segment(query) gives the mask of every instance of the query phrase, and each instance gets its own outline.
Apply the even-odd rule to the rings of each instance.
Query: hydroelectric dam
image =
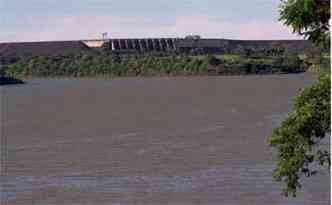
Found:
[[[28,42],[18,42],[0,43],[0,57],[36,56],[40,55],[44,55],[48,56],[53,55],[61,55],[100,51],[126,53],[136,52],[140,53],[153,52],[167,52],[184,53],[189,54],[194,53],[205,54],[209,53],[213,54],[234,53],[234,54],[243,53],[249,50],[252,51],[269,50],[280,51],[290,53],[309,53],[319,50],[310,41],[304,40],[241,40],[219,39],[193,38],[184,38],[149,38],[117,39],[99,39],[85,40],[63,41],[50,41]]]

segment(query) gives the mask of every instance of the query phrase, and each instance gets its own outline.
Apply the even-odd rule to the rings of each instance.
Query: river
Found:
[[[309,74],[290,75],[182,77],[125,78],[107,79],[29,79],[25,85],[1,86],[1,108],[2,158],[5,163],[2,174],[2,202],[9,205],[20,204],[104,204],[125,205],[138,204],[151,205],[166,204],[173,205],[200,204],[247,205],[251,204],[264,205],[310,205],[330,204],[330,175],[328,170],[322,170],[314,177],[302,180],[303,186],[296,198],[281,196],[281,184],[273,180],[272,173],[275,166],[275,158],[272,150],[267,144],[267,137],[291,109],[292,99],[300,89],[311,84],[316,78]]]

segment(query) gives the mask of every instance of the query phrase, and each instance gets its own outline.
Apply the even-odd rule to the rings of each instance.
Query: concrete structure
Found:
[[[105,43],[109,42],[107,41],[109,40],[84,40],[82,41],[87,47],[92,48],[103,48]]]
[[[97,40],[65,41],[43,42],[5,43],[0,43],[0,57],[15,56],[55,55],[73,54],[77,53],[101,51],[118,52],[124,53],[129,52],[165,52],[188,53],[193,53],[197,52],[202,53],[242,53],[249,49],[250,50],[255,51],[265,49],[278,49],[290,52],[306,53],[318,50],[310,41],[302,40],[239,40],[217,39],[180,38],[146,38],[144,39],[107,39]]]
[[[58,55],[63,55],[80,53],[85,52],[89,52],[93,50],[81,41],[46,41],[44,42],[33,42],[11,43],[0,43],[0,57],[8,57],[31,56],[37,56],[41,55],[45,56]]]

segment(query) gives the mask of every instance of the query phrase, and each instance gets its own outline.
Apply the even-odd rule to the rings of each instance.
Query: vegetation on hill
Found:
[[[252,55],[248,56],[234,55],[202,55],[194,56],[156,53],[142,54],[133,54],[91,53],[89,54],[66,55],[58,56],[43,56],[27,57],[7,59],[0,59],[5,71],[8,75],[26,77],[24,76],[41,77],[68,76],[76,77],[109,76],[141,76],[164,75],[197,75],[216,74],[221,75],[244,74],[288,73],[304,72],[305,68],[305,60],[296,55],[286,56],[273,56],[267,57]]]

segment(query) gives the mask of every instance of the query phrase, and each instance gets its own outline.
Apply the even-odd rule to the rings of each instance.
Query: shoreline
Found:
[[[113,76],[102,75],[90,76],[26,76],[22,77],[23,80],[44,79],[66,79],[70,80],[81,79],[94,79],[109,80],[113,79],[134,78],[140,78],[144,79],[149,78],[181,78],[202,77],[237,77],[258,76],[276,76],[295,75],[299,75],[308,73],[312,74],[316,74],[313,72],[300,72],[296,73],[272,73],[250,74],[174,74],[169,75],[165,74],[149,75],[135,75]]]
[[[24,83],[24,81],[22,80],[10,77],[0,77],[0,86],[9,85],[25,84]]]

